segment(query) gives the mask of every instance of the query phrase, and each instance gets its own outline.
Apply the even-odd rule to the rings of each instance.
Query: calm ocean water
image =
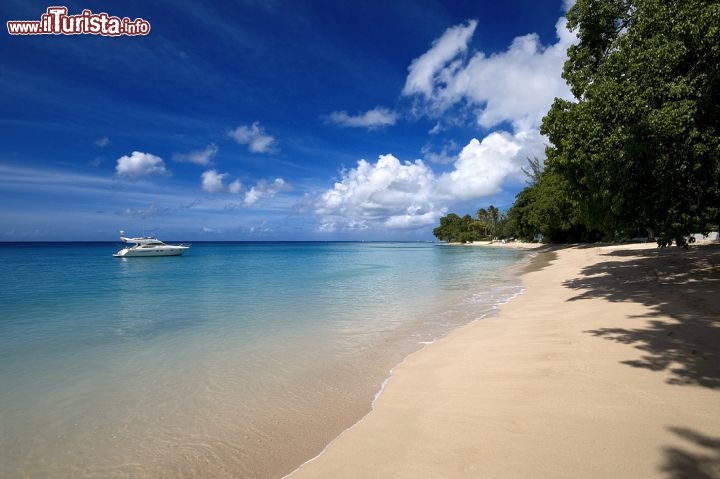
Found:
[[[414,350],[451,329],[492,312],[495,305],[520,291],[519,280],[508,268],[527,257],[522,251],[484,248],[457,248],[421,243],[198,243],[183,257],[118,259],[110,256],[121,247],[114,243],[0,244],[0,477],[278,477],[319,452],[328,441],[365,414],[389,369]]]

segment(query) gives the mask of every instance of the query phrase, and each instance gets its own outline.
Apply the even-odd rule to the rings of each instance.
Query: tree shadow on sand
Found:
[[[662,471],[666,473],[672,479],[720,479],[720,438],[713,438],[687,428],[672,427],[668,429],[689,442],[690,450],[673,447],[665,447],[665,463],[662,467]]]
[[[580,291],[570,301],[594,298],[603,298],[612,302],[638,302],[650,308],[649,314],[629,318],[657,318],[636,328],[602,328],[586,332],[597,336],[633,346],[647,353],[639,360],[622,361],[626,365],[657,371],[667,371],[672,374],[668,382],[675,384],[693,384],[720,390],[720,244],[692,246],[688,251],[677,248],[649,250],[619,250],[606,253],[607,261],[583,268],[580,277],[565,282],[563,286]]]

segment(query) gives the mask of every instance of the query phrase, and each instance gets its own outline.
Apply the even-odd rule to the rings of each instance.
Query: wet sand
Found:
[[[526,293],[502,307],[499,315],[469,324],[410,357],[397,367],[371,413],[337,438],[320,455],[292,473],[291,478],[338,477],[494,477],[573,478],[720,477],[720,244],[692,246],[688,252],[677,248],[659,250],[652,244],[591,247],[568,247],[540,253],[523,277]]]

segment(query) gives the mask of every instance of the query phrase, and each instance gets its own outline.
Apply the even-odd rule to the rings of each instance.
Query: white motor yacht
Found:
[[[134,245],[122,249],[113,255],[116,257],[147,257],[170,256],[176,256],[181,255],[191,247],[188,245],[170,245],[166,244],[154,237],[144,237],[130,238],[121,235],[120,238],[124,243],[132,244]]]

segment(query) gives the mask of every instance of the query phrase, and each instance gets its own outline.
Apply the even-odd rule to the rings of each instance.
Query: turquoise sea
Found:
[[[523,251],[476,247],[460,248],[424,243],[195,243],[185,257],[114,259],[118,243],[0,243],[0,477],[60,478],[169,477],[280,477],[322,450],[330,440],[369,411],[374,397],[394,366],[406,356],[458,326],[492,313],[498,304],[519,293],[518,266],[528,259]]]

